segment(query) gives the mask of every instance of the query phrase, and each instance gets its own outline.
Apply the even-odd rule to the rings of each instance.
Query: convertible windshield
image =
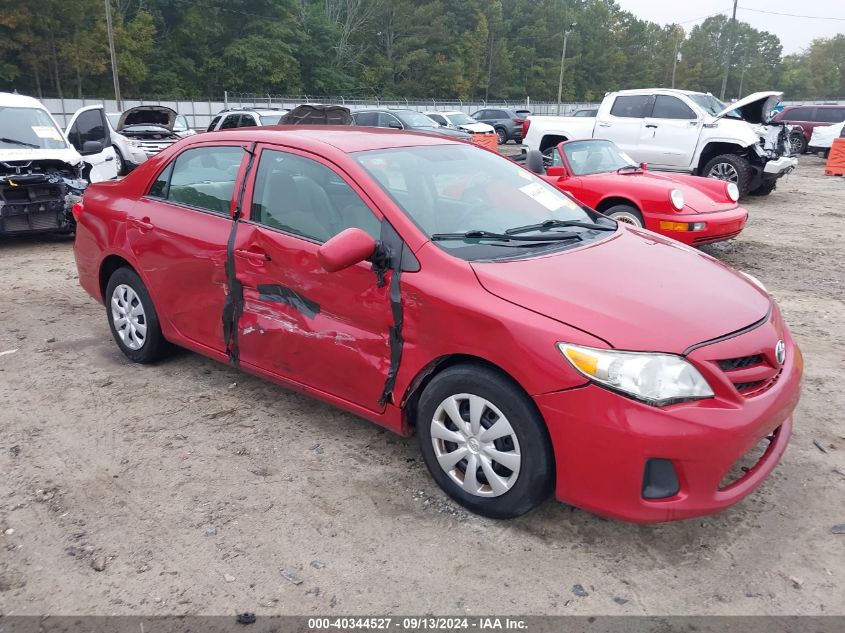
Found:
[[[439,127],[437,123],[425,115],[415,112],[398,112],[400,113],[393,112],[402,122],[406,127],[415,128],[427,127],[428,128],[435,127],[433,128]]]
[[[354,157],[428,237],[436,236],[438,246],[466,259],[524,256],[526,253],[502,252],[529,249],[533,252],[547,248],[565,248],[597,237],[607,232],[577,225],[565,231],[577,230],[581,239],[560,240],[558,222],[545,223],[550,221],[594,223],[599,216],[587,210],[531,172],[506,159],[468,144],[460,144],[410,147],[359,152]],[[511,234],[510,238],[490,239],[491,234],[506,235],[509,229],[538,224],[533,233],[538,236],[547,235],[548,241],[538,239],[522,240]]]
[[[691,100],[705,110],[709,114],[716,116],[728,106],[711,94],[695,93],[688,95]],[[731,118],[742,118],[736,111],[731,111],[724,116]]]
[[[619,150],[613,142],[600,140],[568,142],[562,146],[573,175],[585,175],[610,172],[629,167],[634,168],[638,165],[628,156]]]
[[[0,147],[20,149],[24,148],[35,149],[63,149],[68,146],[64,137],[51,118],[45,111],[37,108],[15,107],[0,107]]]
[[[465,125],[477,123],[477,121],[466,114],[462,113],[455,114],[449,114],[447,117],[450,122],[454,125]]]

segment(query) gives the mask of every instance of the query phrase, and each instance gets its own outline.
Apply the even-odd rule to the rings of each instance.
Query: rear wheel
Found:
[[[495,129],[498,141],[498,144],[506,144],[508,140],[507,131],[503,128],[497,128]]]
[[[644,222],[640,211],[631,205],[619,204],[606,209],[603,214],[619,222],[640,228],[644,228]]]
[[[114,339],[123,353],[131,360],[138,363],[151,363],[163,357],[169,350],[169,345],[162,335],[157,314],[147,290],[137,273],[128,267],[123,267],[115,271],[109,279],[105,296],[108,322]]]
[[[451,367],[434,377],[424,390],[417,408],[417,433],[423,458],[433,478],[450,497],[473,512],[493,518],[512,518],[529,511],[549,496],[554,480],[554,461],[546,426],[534,404],[518,385],[502,374],[485,366],[468,364]]]
[[[702,171],[702,175],[707,177],[735,183],[739,190],[740,196],[744,196],[748,194],[753,171],[751,165],[748,160],[741,156],[734,154],[722,154],[709,160]]]

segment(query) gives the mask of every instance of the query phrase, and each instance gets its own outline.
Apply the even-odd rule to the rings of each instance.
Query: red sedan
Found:
[[[120,181],[93,184],[73,211],[78,223],[75,251],[81,286],[104,305],[115,344],[130,360],[150,364],[176,344],[329,402],[403,435],[417,434],[425,465],[446,493],[471,510],[491,517],[513,517],[530,510],[554,491],[559,500],[609,516],[645,523],[707,514],[731,505],[755,489],[776,466],[789,441],[803,361],[773,299],[758,284],[706,255],[584,208],[531,172],[502,157],[469,144],[417,133],[343,127],[239,129],[198,135],[176,143]],[[762,441],[767,447],[743,470],[733,469]],[[618,270],[632,271],[620,284]]]
[[[611,141],[595,139],[563,142],[553,152],[552,165],[547,169],[546,178],[553,185],[571,195],[584,204],[621,222],[645,228],[688,244],[697,245],[729,239],[739,234],[745,225],[749,213],[738,204],[739,190],[734,183],[683,174],[665,174],[647,171],[645,164],[636,164]]]

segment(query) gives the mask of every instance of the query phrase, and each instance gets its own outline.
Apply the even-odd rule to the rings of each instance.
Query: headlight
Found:
[[[140,148],[141,146],[139,142],[134,140],[127,140],[126,143],[129,146],[135,148]]]
[[[670,200],[675,209],[682,210],[684,206],[684,196],[682,191],[678,189],[673,189],[670,193]]]
[[[760,280],[754,276],[750,274],[746,273],[742,271],[737,271],[745,277],[752,283],[764,292],[768,294],[768,290]]]
[[[729,182],[727,185],[727,194],[730,199],[735,202],[739,200],[739,191],[738,187],[736,183]]]
[[[599,384],[655,406],[664,406],[673,403],[713,397],[712,389],[696,368],[682,357],[670,354],[648,353],[596,349],[558,342],[558,349],[577,371]]]

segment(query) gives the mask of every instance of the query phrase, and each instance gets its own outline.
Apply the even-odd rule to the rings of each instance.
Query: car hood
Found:
[[[630,197],[644,205],[651,211],[674,211],[669,198],[672,189],[680,189],[684,196],[684,212],[705,213],[736,207],[736,203],[727,201],[724,195],[717,197],[715,193],[707,190],[714,186],[704,178],[686,175],[664,174],[647,170],[640,172],[618,174],[614,172],[582,176],[582,186],[601,192],[607,197],[619,196]],[[564,180],[560,187],[566,188]]]
[[[482,286],[493,295],[601,338],[618,349],[681,354],[692,345],[737,331],[763,318],[770,309],[770,297],[733,269],[715,259],[679,243],[646,231],[621,226],[614,236],[588,246],[551,255],[506,262],[473,262],[472,266]]]
[[[120,132],[126,128],[132,126],[151,126],[160,127],[172,131],[174,126],[177,115],[176,111],[166,106],[150,105],[145,105],[128,109],[121,114],[116,130]]]
[[[827,126],[818,126],[813,130],[809,144],[809,146],[827,148],[832,147],[833,140],[840,137],[845,127],[845,122],[840,123]]]
[[[0,149],[0,163],[24,161],[38,161],[42,160],[61,161],[73,166],[75,166],[82,162],[82,158],[75,148],[71,146],[62,149],[6,148]]]
[[[772,91],[765,91],[751,94],[729,105],[715,116],[720,119],[735,110],[739,112],[743,120],[753,124],[766,124],[770,119],[769,114],[772,110],[779,102],[783,94],[782,92]]]

